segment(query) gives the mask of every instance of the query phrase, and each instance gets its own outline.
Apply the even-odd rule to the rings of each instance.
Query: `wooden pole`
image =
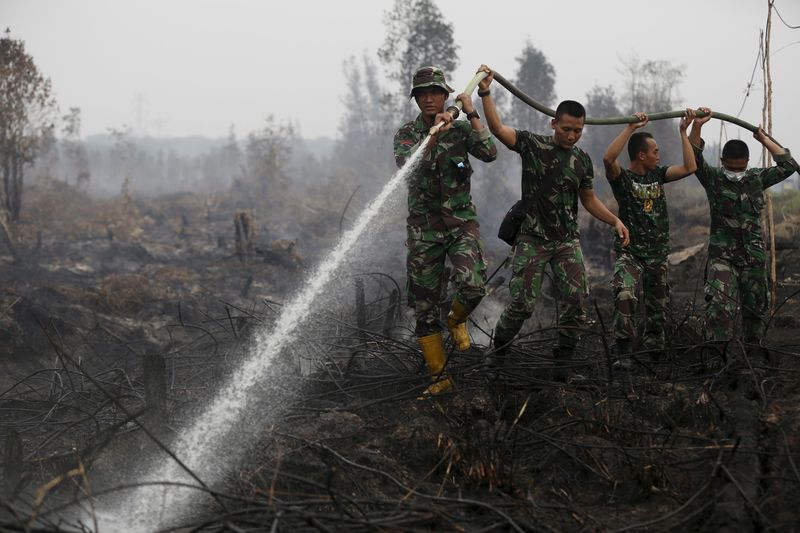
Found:
[[[770,54],[771,28],[771,16],[773,9],[774,0],[767,0],[768,13],[765,31],[762,35],[763,42],[762,69],[764,73],[764,102],[762,108],[762,121],[765,130],[771,137],[773,129],[772,125],[772,88]],[[770,315],[774,314],[777,295],[777,279],[776,258],[773,203],[771,191],[765,191],[765,197],[767,209],[766,215],[767,229],[769,240],[769,269],[768,273],[770,285]],[[766,168],[772,165],[772,157],[766,148],[762,146],[762,167]]]

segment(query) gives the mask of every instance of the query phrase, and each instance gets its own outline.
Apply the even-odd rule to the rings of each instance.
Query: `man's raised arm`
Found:
[[[641,122],[628,124],[612,142],[607,149],[603,157],[603,161],[606,173],[607,180],[615,180],[621,173],[621,168],[617,160],[630,138],[636,130],[644,126],[649,122],[646,113],[641,112],[633,113]]]
[[[491,95],[490,86],[493,80],[493,73],[489,67],[485,65],[481,65],[477,72],[486,72],[487,76],[479,82],[478,91],[478,95],[481,96],[484,111],[487,123],[492,134],[506,146],[511,150],[516,144],[516,133],[515,129],[503,124],[497,111],[495,103]]]
[[[753,135],[770,153],[775,161],[776,165],[765,170],[763,177],[763,188],[766,189],[784,180],[790,176],[796,171],[800,174],[800,167],[789,151],[771,139],[760,126]]]
[[[675,181],[685,177],[693,173],[697,170],[697,164],[692,145],[687,134],[687,129],[690,123],[693,123],[697,113],[691,108],[687,108],[685,115],[681,118],[679,129],[681,141],[683,160],[683,165],[679,166],[674,165],[667,168],[665,175],[665,182]]]

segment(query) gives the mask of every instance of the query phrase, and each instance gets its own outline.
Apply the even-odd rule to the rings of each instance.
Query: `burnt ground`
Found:
[[[800,337],[797,332],[800,282],[800,252],[791,237],[780,242],[777,310],[770,323],[765,353],[733,341],[720,352],[703,351],[701,336],[703,250],[688,249],[672,258],[673,302],[666,353],[639,352],[632,372],[614,370],[608,350],[611,294],[607,271],[592,269],[593,316],[566,384],[553,379],[553,318],[557,302],[547,297],[500,373],[492,376],[483,367],[487,321],[477,317],[471,328],[480,343],[464,354],[452,354],[448,366],[458,389],[434,398],[418,399],[428,380],[393,281],[383,274],[363,275],[363,305],[357,306],[358,294],[335,310],[319,313],[280,364],[280,377],[266,395],[282,407],[276,415],[251,420],[258,439],[214,493],[217,502],[168,527],[179,531],[606,531],[666,530],[789,531],[799,529],[800,475]],[[65,508],[91,505],[91,497],[114,488],[115,475],[167,445],[183,422],[248,353],[254,334],[274,321],[282,304],[302,282],[304,262],[291,248],[262,239],[240,257],[233,246],[233,209],[211,216],[198,199],[152,201],[136,209],[113,202],[34,196],[17,235],[27,245],[20,263],[0,255],[0,431],[5,444],[0,529],[58,531]],[[159,383],[144,375],[144,363],[164,357],[166,404],[160,412]],[[487,300],[486,307],[501,306],[505,293],[501,285]],[[607,260],[587,245],[595,266]]]

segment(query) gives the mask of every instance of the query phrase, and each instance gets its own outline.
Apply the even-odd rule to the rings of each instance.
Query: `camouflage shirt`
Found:
[[[765,245],[762,236],[761,213],[765,204],[763,191],[789,177],[796,169],[800,168],[789,152],[773,157],[778,165],[768,168],[749,168],[740,181],[734,182],[725,177],[722,169],[709,166],[705,161],[702,152],[704,141],[700,148],[694,147],[698,170],[695,174],[706,191],[710,208],[711,226],[709,240],[709,258],[723,258],[732,262],[745,265],[762,265],[766,259]]]
[[[667,167],[658,167],[641,176],[628,169],[621,169],[620,175],[615,179],[608,179],[619,208],[619,217],[630,231],[630,242],[625,251],[641,259],[665,259],[669,252],[669,223],[666,199],[664,193],[664,184]],[[615,249],[618,254],[624,250],[618,234],[615,238]]]
[[[470,177],[473,172],[467,154],[489,163],[497,158],[497,150],[488,130],[474,131],[467,121],[455,121],[450,129],[440,133],[438,141],[421,160],[416,170],[408,179],[408,213],[407,223],[410,228],[444,230],[459,226],[463,222],[478,218],[470,193]],[[398,168],[402,167],[415,148],[428,134],[429,128],[420,114],[414,121],[406,123],[396,133],[394,139],[394,154]]]
[[[578,238],[577,207],[579,189],[591,189],[593,185],[593,168],[591,160],[587,153],[577,147],[567,150],[555,144],[552,136],[544,136],[521,130],[516,130],[516,143],[512,149],[520,154],[522,162],[522,175],[521,182],[522,198],[529,201],[529,211],[520,229],[520,235],[526,235],[543,240],[560,242]],[[542,181],[548,170],[560,165],[564,157],[569,158],[553,181],[548,191],[541,191]]]

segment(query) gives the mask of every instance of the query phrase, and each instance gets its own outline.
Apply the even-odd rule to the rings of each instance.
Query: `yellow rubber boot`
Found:
[[[466,323],[469,314],[464,306],[457,298],[452,301],[451,309],[448,314],[447,321],[447,325],[456,348],[460,351],[465,351],[470,348],[471,343]]]
[[[442,332],[437,333],[417,338],[422,351],[423,356],[427,364],[429,372],[434,383],[425,390],[424,394],[437,394],[449,390],[453,387],[452,381],[447,374],[443,372],[445,364],[444,344],[442,338]]]

